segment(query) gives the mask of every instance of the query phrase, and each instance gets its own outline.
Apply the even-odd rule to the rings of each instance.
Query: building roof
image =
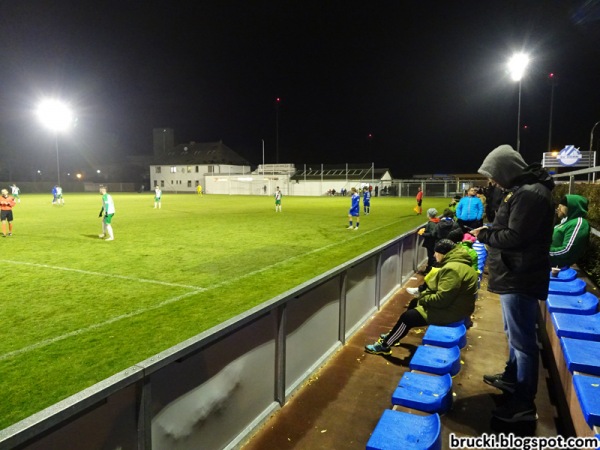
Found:
[[[291,178],[291,180],[344,180],[348,179],[353,180],[391,180],[392,178],[387,168],[359,167],[348,167],[340,166],[336,167],[332,166],[322,167],[318,166],[313,168],[299,169]]]
[[[249,162],[223,143],[222,141],[202,143],[193,142],[177,145],[168,150],[165,154],[156,159],[155,164],[220,164],[243,165],[250,165]]]

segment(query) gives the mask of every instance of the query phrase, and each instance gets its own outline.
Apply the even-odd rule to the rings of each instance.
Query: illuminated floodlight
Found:
[[[515,81],[520,81],[524,75],[526,69],[529,63],[530,59],[528,55],[523,53],[519,53],[512,56],[508,63],[508,67],[511,77]]]
[[[45,99],[39,105],[37,111],[37,115],[43,125],[55,132],[61,132],[66,130],[71,127],[74,121],[73,113],[67,104],[55,99]]]
[[[57,176],[58,186],[60,186],[60,171],[59,158],[58,137],[58,133],[68,130],[74,124],[74,116],[69,106],[65,103],[55,99],[45,99],[39,105],[37,111],[37,115],[42,124],[54,132],[54,137],[56,153],[57,169]]]

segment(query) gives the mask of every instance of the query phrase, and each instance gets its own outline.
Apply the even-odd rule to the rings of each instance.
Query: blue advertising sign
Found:
[[[580,154],[579,148],[575,148],[574,145],[567,145],[560,151],[557,157],[561,164],[565,166],[571,166],[576,164],[582,157],[581,152]]]

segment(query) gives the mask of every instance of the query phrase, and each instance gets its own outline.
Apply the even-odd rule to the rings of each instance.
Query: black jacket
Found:
[[[542,300],[547,299],[550,276],[549,250],[553,229],[554,209],[551,194],[554,183],[545,170],[537,164],[527,166],[520,155],[509,146],[501,146],[488,155],[479,172],[495,180],[503,187],[509,186],[501,203],[491,228],[482,230],[478,236],[478,240],[489,247],[488,262],[489,277],[488,288],[491,292],[502,294],[511,293],[521,293],[530,295]],[[487,160],[492,156],[503,159],[499,162],[493,159]]]

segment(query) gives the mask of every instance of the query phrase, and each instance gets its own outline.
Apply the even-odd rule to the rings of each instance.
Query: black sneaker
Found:
[[[492,413],[493,417],[504,422],[512,423],[519,422],[525,422],[536,421],[538,418],[536,407],[533,402],[526,402],[513,397],[505,404],[496,409]]]
[[[515,392],[516,384],[517,383],[506,380],[503,373],[491,375],[484,375],[483,380],[485,383],[497,388],[507,393],[513,394]]]

